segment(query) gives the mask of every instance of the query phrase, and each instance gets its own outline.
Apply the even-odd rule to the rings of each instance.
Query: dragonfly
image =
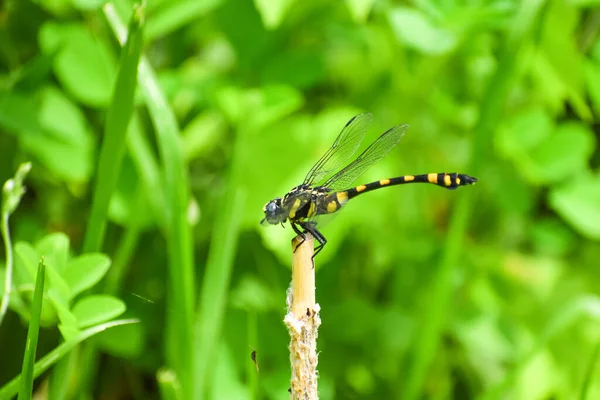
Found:
[[[385,187],[415,183],[426,183],[452,190],[462,186],[475,184],[478,180],[471,176],[459,173],[432,173],[416,175],[407,175],[381,180],[352,187],[353,182],[372,166],[385,157],[398,143],[410,126],[406,124],[395,126],[385,132],[350,163],[347,162],[356,152],[364,137],[373,117],[371,113],[362,113],[352,118],[344,127],[332,145],[310,170],[301,184],[293,188],[282,198],[276,198],[268,202],[263,208],[265,216],[261,221],[262,225],[282,225],[289,220],[294,232],[302,238],[296,249],[305,241],[307,231],[320,243],[315,247],[313,258],[323,249],[327,242],[326,238],[317,228],[317,217],[337,212],[352,199],[362,194]]]

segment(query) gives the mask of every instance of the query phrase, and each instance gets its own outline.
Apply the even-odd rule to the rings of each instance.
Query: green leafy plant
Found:
[[[39,259],[45,255],[46,270],[34,380],[29,389],[56,398],[75,396],[86,398],[277,399],[287,396],[290,381],[288,339],[282,320],[289,277],[291,229],[259,227],[264,203],[297,185],[351,116],[369,110],[375,117],[365,143],[395,124],[411,125],[400,144],[357,183],[405,174],[462,171],[480,179],[472,190],[453,193],[420,186],[379,190],[352,202],[330,223],[320,225],[329,242],[316,259],[316,290],[324,323],[319,333],[319,392],[322,399],[455,398],[599,398],[597,317],[600,202],[598,122],[600,113],[600,26],[596,0],[432,2],[217,0],[149,1],[139,7],[130,0],[8,0],[0,3],[0,177],[6,181],[25,160],[33,162],[25,193],[20,185],[12,186],[19,206],[1,232],[7,248],[1,255],[0,398],[18,395],[25,348],[25,325],[34,325],[33,296]],[[110,320],[120,313],[141,323]],[[260,373],[252,360],[252,351],[259,355]]]
[[[41,325],[46,327],[58,324],[63,337],[67,340],[79,334],[81,329],[110,320],[122,314],[125,310],[125,304],[115,297],[108,295],[80,295],[98,283],[108,271],[111,263],[108,257],[99,253],[90,253],[75,257],[70,256],[68,236],[57,233],[48,235],[32,245],[26,242],[16,242],[15,247],[17,265],[14,285],[17,292],[24,301],[15,305],[15,309],[22,317],[27,318],[31,315],[30,302],[31,298],[27,299],[32,293],[36,271],[37,260],[44,256],[48,275],[47,296],[44,300],[44,311],[41,321]]]

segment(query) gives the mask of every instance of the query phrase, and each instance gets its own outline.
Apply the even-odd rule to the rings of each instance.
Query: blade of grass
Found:
[[[96,252],[102,249],[107,222],[108,209],[110,200],[116,188],[125,152],[128,127],[133,114],[135,89],[137,85],[138,66],[143,44],[144,6],[136,6],[132,14],[128,28],[127,40],[123,47],[118,66],[118,72],[111,103],[107,112],[104,136],[98,162],[97,173],[91,209],[84,240],[83,252]],[[82,356],[80,360],[63,360],[64,365],[53,372],[51,389],[65,393],[70,374],[68,365],[75,366],[83,366],[79,381],[75,383],[78,392],[91,393],[93,381],[96,374],[97,364],[97,352],[94,346],[89,346],[82,351]],[[70,357],[74,358],[76,353],[71,353]]]
[[[218,349],[220,333],[226,309],[226,301],[243,214],[247,194],[244,185],[240,183],[240,169],[244,167],[237,162],[240,158],[244,138],[251,137],[248,125],[238,128],[238,134],[232,149],[232,161],[228,176],[227,186],[216,217],[203,281],[198,301],[198,309],[194,329],[195,344],[194,369],[194,398],[198,400],[205,398],[212,364],[214,366],[214,349]]]
[[[158,222],[160,228],[164,231],[166,228],[166,210],[164,195],[161,182],[158,162],[154,156],[150,144],[145,136],[138,116],[134,115],[133,119],[130,126],[130,131],[127,136],[128,146],[131,158],[136,167],[146,199],[149,203],[155,217]]]
[[[69,353],[72,349],[90,337],[95,335],[108,329],[117,326],[140,322],[136,319],[123,319],[109,322],[92,327],[85,330],[75,337],[63,343],[36,362],[33,371],[33,379],[37,378],[63,357]],[[7,399],[16,395],[21,384],[22,375],[19,375],[1,388],[0,389],[0,399]]]
[[[475,191],[467,191],[460,195],[449,225],[449,230],[438,274],[431,292],[428,309],[424,314],[426,318],[414,351],[413,363],[409,369],[406,384],[399,394],[399,398],[411,400],[420,397],[427,371],[434,357],[443,333],[445,319],[450,304],[455,267],[462,250],[463,241],[469,222],[470,213],[473,208]],[[493,130],[499,121],[504,103],[517,76],[517,70],[522,57],[522,49],[537,21],[544,4],[545,0],[536,0],[522,3],[519,11],[516,16],[504,47],[496,73],[489,83],[482,99],[479,118],[474,130],[473,148],[468,171],[475,176],[482,170],[485,160],[491,156]]]
[[[181,383],[184,398],[191,398],[193,383],[192,373],[193,337],[194,262],[193,257],[191,228],[187,220],[187,210],[189,199],[189,187],[186,168],[179,142],[179,130],[176,119],[159,86],[154,73],[147,60],[143,56],[139,68],[139,82],[156,133],[157,143],[164,167],[164,184],[166,192],[165,200],[167,217],[166,226],[166,234],[169,262],[168,270],[170,274],[168,296],[171,303],[167,315],[166,357]],[[123,41],[125,37],[125,27],[115,8],[110,2],[102,8],[108,22],[119,41]]]
[[[126,267],[131,259],[137,247],[140,235],[140,227],[138,222],[141,218],[141,213],[145,211],[141,204],[144,200],[144,193],[139,193],[135,199],[134,208],[132,212],[131,225],[127,227],[124,234],[117,247],[112,265],[106,277],[105,284],[105,292],[108,294],[117,295],[121,288],[126,271]]]
[[[32,311],[28,329],[26,345],[21,375],[22,376],[20,389],[18,397],[19,400],[26,400],[32,398],[34,378],[33,377],[36,353],[39,334],[41,312],[42,308],[45,276],[45,269],[44,258],[42,257],[39,263],[33,300],[31,309]]]
[[[221,328],[226,308],[226,302],[239,232],[241,226],[246,196],[244,189],[238,188],[233,177],[229,177],[229,188],[225,194],[217,214],[204,277],[199,300],[198,312],[195,327],[195,332],[194,385],[194,398],[198,400],[204,398],[206,394],[208,375],[214,362],[214,351],[218,346]]]
[[[95,252],[101,249],[107,222],[107,214],[110,199],[116,187],[126,146],[126,139],[127,129],[133,113],[134,103],[134,96],[137,83],[138,64],[140,59],[143,41],[144,8],[140,5],[133,14],[129,25],[127,42],[124,44],[119,65],[119,70],[111,103],[107,113],[104,135],[99,157],[96,182],[90,215],[84,240],[83,252]]]

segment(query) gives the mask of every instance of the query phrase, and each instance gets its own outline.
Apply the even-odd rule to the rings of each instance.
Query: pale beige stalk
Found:
[[[289,349],[292,372],[290,393],[292,400],[313,400],[318,399],[317,381],[318,377],[317,369],[318,359],[316,347],[318,332],[321,321],[319,313],[320,307],[315,300],[315,272],[312,260],[314,252],[314,238],[306,232],[306,241],[296,249],[302,238],[297,237],[292,240],[293,257],[292,264],[292,281],[287,293],[287,301],[288,311],[284,320],[291,338]]]

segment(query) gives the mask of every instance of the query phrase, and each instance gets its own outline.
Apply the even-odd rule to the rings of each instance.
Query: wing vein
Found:
[[[409,126],[405,124],[393,127],[384,133],[374,142],[367,148],[353,161],[341,170],[324,182],[322,186],[332,190],[343,190],[348,189],[353,182],[373,165],[385,157],[396,145],[405,133]]]
[[[368,113],[362,113],[352,118],[344,127],[332,145],[327,151],[311,169],[306,176],[303,183],[312,186],[320,186],[325,179],[333,174],[341,168],[356,151],[362,141],[367,130],[372,120],[372,114]]]

